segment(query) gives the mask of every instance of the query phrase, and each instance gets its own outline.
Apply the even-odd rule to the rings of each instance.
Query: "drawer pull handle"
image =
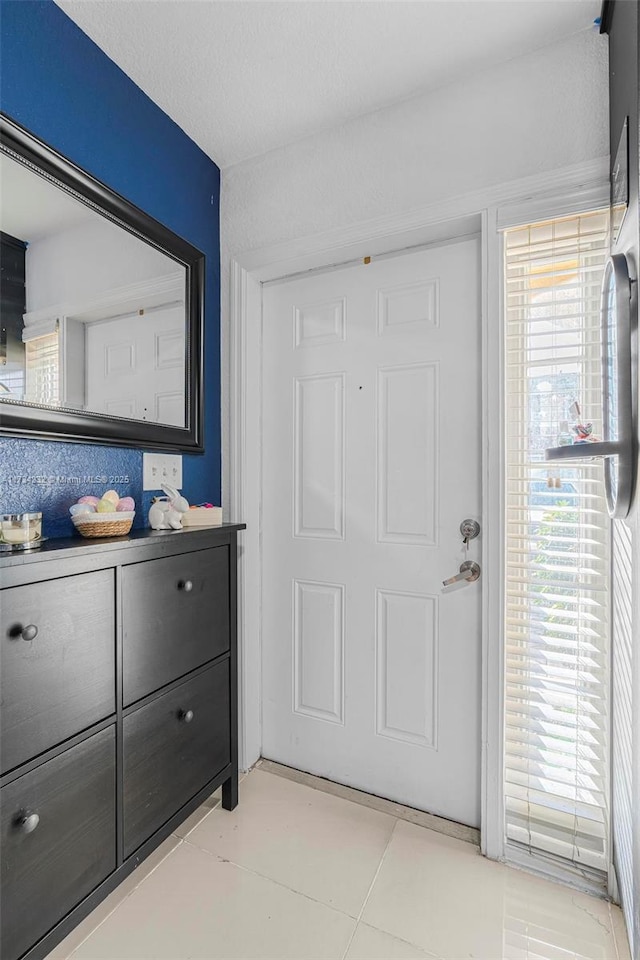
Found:
[[[33,624],[29,624],[21,629],[21,635],[22,639],[29,642],[34,640],[38,634],[38,630],[37,626]]]
[[[186,580],[178,582],[178,589],[184,592],[188,593],[193,590],[193,582],[190,580]]]
[[[190,710],[180,710],[178,716],[179,720],[185,723],[190,723],[193,719],[194,715],[193,711],[189,709]]]
[[[16,818],[14,822],[16,827],[21,833],[28,834],[32,833],[37,827],[40,821],[40,817],[37,813],[28,811],[21,811]]]

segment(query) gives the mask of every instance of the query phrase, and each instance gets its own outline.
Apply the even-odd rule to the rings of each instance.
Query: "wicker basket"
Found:
[[[72,517],[72,521],[77,531],[85,538],[119,537],[126,535],[130,532],[135,514],[130,512],[99,514],[82,514]]]

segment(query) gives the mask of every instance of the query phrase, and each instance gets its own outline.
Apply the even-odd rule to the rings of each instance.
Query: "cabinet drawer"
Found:
[[[7,960],[18,958],[116,868],[115,796],[115,731],[109,727],[2,788],[1,837],[2,850],[0,904],[2,916],[2,959]]]
[[[157,829],[175,813],[230,761],[229,674],[228,661],[224,660],[132,713],[124,719],[124,827],[125,857],[129,856]]]
[[[6,589],[0,595],[1,617],[0,641],[2,716],[0,747],[3,773],[115,712],[115,608],[113,571],[107,570]]]
[[[229,649],[229,570],[228,547],[222,546],[210,549],[132,565],[123,569],[123,686],[125,707],[168,683],[184,675]]]

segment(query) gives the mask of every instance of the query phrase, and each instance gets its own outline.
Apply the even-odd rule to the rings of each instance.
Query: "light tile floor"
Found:
[[[630,960],[619,909],[600,900],[482,858],[476,846],[255,768],[240,784],[240,804],[232,814],[221,809],[216,795],[201,808],[48,956],[50,960],[241,960],[385,960],[434,957],[449,960]]]

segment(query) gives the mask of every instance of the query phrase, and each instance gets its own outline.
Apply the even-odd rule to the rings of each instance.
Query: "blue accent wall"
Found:
[[[220,368],[219,169],[194,142],[109,59],[51,0],[0,0],[0,105],[3,111],[37,136],[206,253],[205,319],[205,455],[183,455],[183,492],[191,502],[220,502]],[[105,446],[64,443],[2,437],[0,441],[0,512],[44,509],[46,536],[65,536],[74,533],[68,517],[68,506],[80,495],[72,478],[129,476],[129,483],[106,483],[123,495],[134,496],[137,506],[136,526],[145,524],[150,495],[142,496],[142,451]],[[84,485],[83,493],[102,492],[102,480]]]

